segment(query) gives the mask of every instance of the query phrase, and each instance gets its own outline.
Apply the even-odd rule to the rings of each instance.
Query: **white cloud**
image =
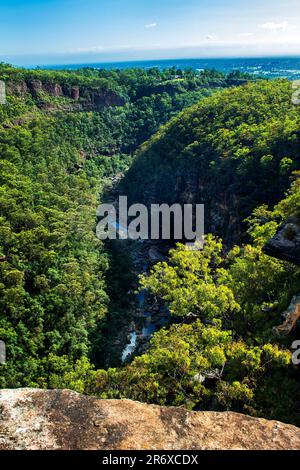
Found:
[[[253,36],[253,33],[248,32],[250,33],[244,32],[246,33],[241,33],[237,36],[242,37],[249,37]]]
[[[107,46],[94,46],[82,48],[77,48],[76,51],[71,51],[71,53],[99,53],[112,51],[127,50],[131,50],[136,48],[138,46],[123,44],[125,45]]]
[[[93,52],[100,52],[104,51],[104,47],[102,46],[93,46],[89,47],[79,48],[75,51],[80,53]]]
[[[149,23],[151,24],[146,24],[145,27],[147,29],[155,28],[159,25],[156,23]]]
[[[207,35],[206,38],[206,39],[211,41],[216,40],[217,40],[217,36],[213,34],[209,34],[211,35]]]
[[[259,25],[259,28],[275,32],[288,30],[287,29],[291,26],[290,25],[288,21],[278,22],[278,23],[270,21]]]

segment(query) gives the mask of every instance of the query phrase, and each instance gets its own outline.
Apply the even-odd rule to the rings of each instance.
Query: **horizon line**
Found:
[[[133,59],[107,60],[91,61],[82,62],[84,61],[65,63],[67,62],[60,62],[52,64],[47,63],[39,64],[18,65],[17,63],[12,63],[0,60],[0,63],[6,63],[13,66],[18,67],[24,68],[45,67],[49,68],[53,67],[62,66],[70,67],[71,66],[80,66],[99,65],[104,64],[108,65],[119,64],[131,63],[164,62],[172,61],[205,60],[229,60],[266,59],[270,58],[275,59],[300,59],[300,53],[295,54],[273,54],[251,55],[241,56],[243,55],[223,56],[200,56],[190,57],[184,56],[165,58]]]

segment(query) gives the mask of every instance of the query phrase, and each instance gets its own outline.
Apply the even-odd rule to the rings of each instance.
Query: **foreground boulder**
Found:
[[[82,395],[66,390],[15,389],[17,390],[1,390],[0,395],[0,450],[20,449],[45,450],[59,449],[64,450],[159,450],[186,450],[190,449],[207,450],[229,449],[250,450],[270,449],[275,450],[300,449],[300,429],[290,425],[286,425],[279,422],[253,418],[240,414],[228,412],[221,413],[213,412],[190,412],[182,408],[162,407],[125,400],[102,400]]]

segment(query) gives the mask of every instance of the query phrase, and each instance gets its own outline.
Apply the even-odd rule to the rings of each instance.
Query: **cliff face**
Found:
[[[209,161],[205,162],[189,155],[179,156],[172,159],[161,157],[159,145],[156,146],[155,151],[139,155],[122,182],[120,192],[127,195],[130,203],[142,203],[149,207],[152,204],[161,204],[165,203],[171,205],[175,203],[180,204],[205,204],[205,212],[206,232],[211,232],[223,238],[230,245],[241,240],[241,216],[239,212],[239,197],[234,169],[230,177],[224,173],[218,175],[209,168]],[[165,150],[167,156],[169,150]]]
[[[114,91],[110,90],[92,87],[63,84],[48,82],[44,82],[40,80],[32,80],[34,79],[20,82],[7,82],[7,94],[25,98],[29,93],[33,99],[38,100],[38,105],[41,107],[51,107],[48,102],[43,102],[43,93],[51,97],[60,98],[67,98],[70,102],[61,106],[66,110],[89,111],[100,111],[109,106],[123,106],[125,103],[125,99]]]
[[[207,450],[233,449],[244,450],[260,450],[264,449],[277,450],[300,449],[300,429],[278,422],[258,419],[235,413],[197,412],[190,412],[182,408],[169,408],[143,404],[127,400],[102,400],[65,390],[16,389],[18,390],[1,390],[0,395],[0,429],[0,450],[24,449],[29,450],[52,450],[56,449],[71,450],[175,450],[186,450],[190,449]]]

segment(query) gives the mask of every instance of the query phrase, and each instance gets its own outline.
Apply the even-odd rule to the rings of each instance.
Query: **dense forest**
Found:
[[[0,387],[19,387],[66,388],[107,398],[128,398],[165,405],[182,405],[195,410],[234,410],[300,425],[300,393],[299,370],[291,361],[292,343],[297,336],[297,329],[285,338],[274,331],[294,295],[299,294],[300,268],[295,264],[273,258],[265,253],[265,244],[289,217],[299,215],[300,108],[291,104],[291,84],[285,80],[252,82],[252,77],[236,72],[226,76],[216,71],[164,70],[155,69],[52,71],[19,69],[1,63],[0,76],[7,86],[7,104],[0,106],[0,306],[0,338],[7,345],[7,363],[0,366]],[[206,205],[206,240],[203,250],[192,250],[182,243],[172,247],[166,260],[157,263],[140,277],[140,290],[146,290],[149,298],[169,309],[169,324],[154,334],[145,351],[117,367],[105,367],[105,351],[109,328],[117,328],[115,321],[127,312],[121,305],[131,288],[130,260],[96,237],[96,210],[116,179],[121,179],[118,190],[139,202],[200,202]]]

